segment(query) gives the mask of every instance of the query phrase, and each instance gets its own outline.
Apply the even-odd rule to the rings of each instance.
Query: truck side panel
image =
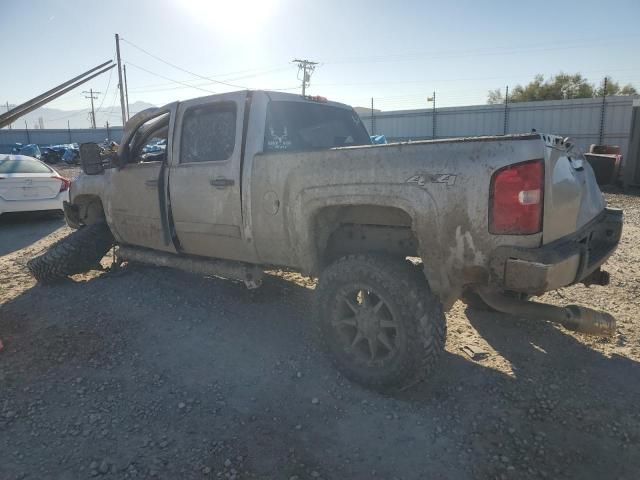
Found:
[[[493,171],[512,162],[543,158],[544,146],[538,138],[526,137],[522,139],[424,142],[334,149],[329,151],[261,154],[253,158],[251,175],[253,235],[260,262],[293,266],[307,272],[317,271],[322,255],[320,241],[323,235],[319,228],[334,228],[338,225],[317,225],[318,214],[325,208],[343,205],[375,205],[396,207],[409,214],[432,289],[443,294],[462,285],[451,285],[465,276],[463,271],[486,265],[487,254],[501,244],[535,247],[541,244],[541,234],[521,236],[497,236],[488,234],[488,205],[490,178]]]

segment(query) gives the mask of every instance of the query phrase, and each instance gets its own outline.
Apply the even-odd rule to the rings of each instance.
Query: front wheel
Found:
[[[446,331],[446,322],[439,299],[430,292],[424,277],[416,275],[415,267],[404,261],[375,255],[353,255],[342,258],[329,266],[320,277],[316,293],[316,308],[317,320],[322,340],[337,367],[347,378],[377,390],[387,390],[409,386],[419,381],[431,372],[444,346]]]
[[[95,268],[115,242],[107,223],[101,222],[82,227],[55,243],[43,254],[30,260],[27,264],[29,271],[38,282],[45,284],[51,284],[62,280],[73,274],[83,273]]]

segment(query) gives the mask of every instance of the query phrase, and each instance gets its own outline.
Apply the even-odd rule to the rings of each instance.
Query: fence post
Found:
[[[604,136],[605,115],[606,105],[606,101],[608,78],[605,76],[603,83],[603,95],[601,109],[600,123],[599,136],[599,145],[603,144]]]
[[[374,99],[375,98],[371,97],[371,135],[375,135],[375,129],[376,131],[375,124],[374,105]]]
[[[433,105],[432,124],[432,138],[435,139],[436,137],[436,93],[434,90],[432,99],[433,101]]]
[[[506,135],[508,131],[508,103],[509,87],[507,84],[506,89],[504,107],[504,120],[503,131],[503,135]]]

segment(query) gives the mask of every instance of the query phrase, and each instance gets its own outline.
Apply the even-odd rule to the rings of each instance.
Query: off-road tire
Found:
[[[321,275],[316,289],[315,302],[316,323],[321,342],[338,370],[347,378],[375,390],[386,392],[405,388],[414,385],[431,373],[444,347],[446,335],[446,322],[439,299],[431,292],[423,275],[416,274],[416,267],[402,260],[375,255],[364,254],[346,256],[329,265]],[[395,349],[391,358],[376,365],[366,365],[349,351],[333,322],[340,313],[340,303],[344,298],[342,292],[367,286],[377,299],[384,300],[387,311],[399,326],[394,336]]]
[[[102,222],[82,227],[52,245],[45,253],[30,260],[26,265],[32,275],[39,283],[48,284],[59,282],[71,275],[86,272],[95,268],[114,243],[114,239],[109,228],[106,223]]]

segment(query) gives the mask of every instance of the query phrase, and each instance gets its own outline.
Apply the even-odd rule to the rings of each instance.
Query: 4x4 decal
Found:
[[[406,179],[406,183],[412,183],[416,184],[421,187],[428,183],[438,183],[445,184],[449,187],[454,185],[457,177],[457,175],[451,174],[436,174],[418,173]]]

